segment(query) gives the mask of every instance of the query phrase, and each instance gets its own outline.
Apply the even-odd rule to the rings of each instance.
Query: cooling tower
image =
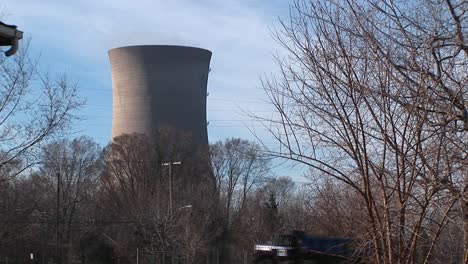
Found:
[[[192,138],[195,143],[208,145],[206,114],[207,81],[211,56],[211,52],[204,49],[190,47],[158,45],[149,45],[147,46],[132,46],[116,48],[109,51],[109,55],[111,67],[113,88],[113,104],[112,137],[128,133],[148,133],[158,128],[169,126],[179,131],[192,133]]]

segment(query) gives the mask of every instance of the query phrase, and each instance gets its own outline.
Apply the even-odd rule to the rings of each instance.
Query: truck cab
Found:
[[[274,264],[285,263],[319,264],[333,264],[344,263],[353,254],[350,245],[351,239],[316,236],[307,236],[302,232],[294,232],[291,234],[278,236],[274,241],[268,243],[256,244],[254,248],[255,259],[254,263],[260,263],[265,264],[270,263]]]

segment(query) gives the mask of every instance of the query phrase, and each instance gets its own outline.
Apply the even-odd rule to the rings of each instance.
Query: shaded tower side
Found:
[[[172,127],[179,131],[191,133],[194,143],[208,145],[206,114],[207,81],[211,56],[211,52],[203,49],[179,46],[150,45],[148,46],[133,46],[116,48],[109,51],[113,89],[113,105],[112,138],[124,134],[139,133],[148,134],[156,129],[167,126]]]

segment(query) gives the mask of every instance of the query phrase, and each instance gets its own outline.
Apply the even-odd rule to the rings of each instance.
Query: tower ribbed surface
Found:
[[[172,127],[179,131],[192,133],[193,142],[208,145],[206,114],[206,106],[207,84],[211,55],[210,51],[198,48],[177,46],[150,45],[152,46],[133,46],[116,48],[109,51],[112,76],[113,94],[112,138],[123,134],[138,133],[149,133],[156,129],[167,126]]]

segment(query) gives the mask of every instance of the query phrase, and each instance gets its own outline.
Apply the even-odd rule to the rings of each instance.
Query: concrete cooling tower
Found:
[[[207,82],[209,70],[209,65],[212,53],[204,49],[190,47],[158,45],[149,45],[147,46],[132,46],[116,48],[109,51],[109,55],[111,67],[113,88],[113,105],[112,138],[127,133],[148,133],[160,127],[170,126],[179,131],[190,132],[195,143],[208,145],[206,113]]]

